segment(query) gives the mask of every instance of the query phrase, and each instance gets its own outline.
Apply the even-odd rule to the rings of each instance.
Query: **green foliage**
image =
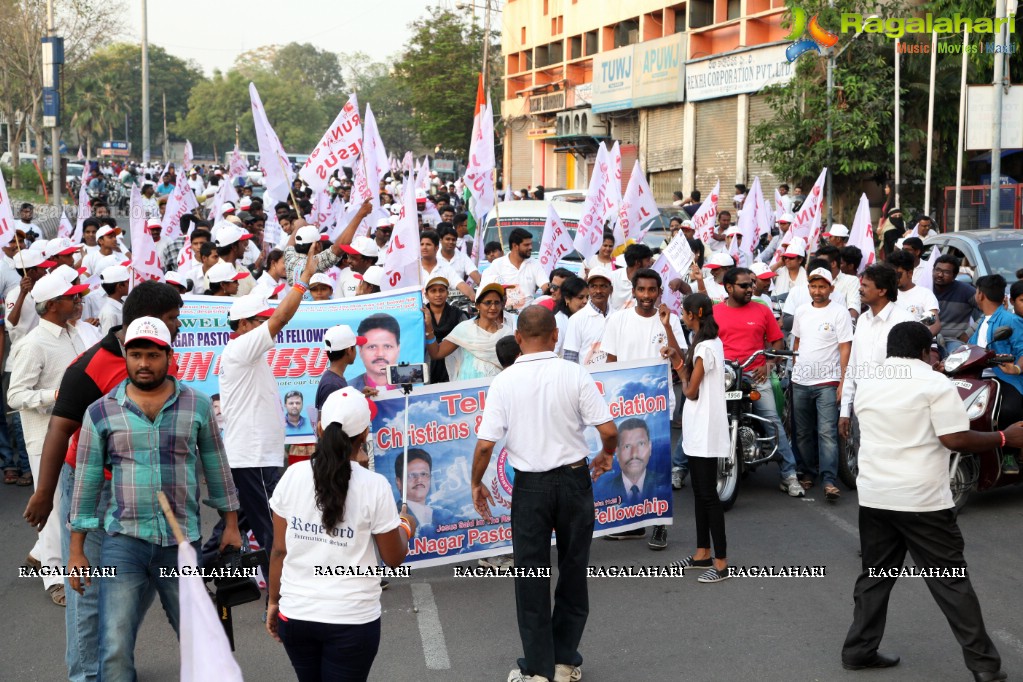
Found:
[[[20,163],[16,174],[18,185],[23,192],[30,193],[41,192],[41,182],[37,171],[34,165],[26,163]],[[6,185],[10,188],[13,184],[15,174],[12,167],[5,165],[0,167],[0,172],[2,172]],[[12,203],[15,203],[14,194],[14,190],[10,190]]]
[[[367,104],[371,105],[381,137],[388,152],[400,157],[409,150],[419,153],[427,150],[421,148],[414,124],[408,92],[403,82],[395,77],[393,65],[373,61],[364,52],[341,56],[347,80],[356,93],[363,113]]]

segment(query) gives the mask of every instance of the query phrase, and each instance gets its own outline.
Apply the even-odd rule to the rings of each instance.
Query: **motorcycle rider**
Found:
[[[1000,354],[1010,354],[1017,360],[985,371],[983,376],[993,376],[1001,385],[1001,406],[998,421],[998,428],[1004,430],[1007,426],[1023,419],[1023,343],[1023,319],[1004,307],[1006,280],[1000,275],[994,274],[981,277],[976,281],[976,301],[983,315],[969,342]],[[1019,474],[1018,451],[1015,455],[1003,450],[1002,472],[1008,474]],[[1012,335],[1006,340],[992,342],[991,338],[998,327],[1007,326],[1012,327]]]

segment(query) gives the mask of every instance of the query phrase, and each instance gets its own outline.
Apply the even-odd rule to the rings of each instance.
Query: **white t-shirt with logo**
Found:
[[[686,400],[683,409],[683,441],[686,454],[691,457],[727,457],[731,446],[726,407],[724,377],[725,360],[722,341],[718,338],[700,342],[695,346],[693,362],[699,357],[703,362],[704,375],[699,388],[699,394],[697,400]]]
[[[606,326],[607,318],[591,305],[587,305],[568,319],[563,347],[563,351],[570,351],[578,354],[578,363],[582,365],[600,364],[606,362],[606,353],[600,348]]]
[[[667,335],[657,313],[650,317],[643,317],[633,308],[612,313],[608,318],[600,349],[610,355],[615,355],[618,361],[644,360],[661,358],[660,350],[667,345]],[[680,348],[686,348],[686,341],[678,317],[673,314],[669,317],[671,329]]]
[[[525,259],[517,269],[511,262],[508,256],[502,256],[491,263],[481,276],[480,289],[493,281],[507,287],[514,284],[514,288],[508,289],[506,307],[517,311],[526,306],[535,296],[537,291],[549,283],[549,277],[544,271],[538,260],[531,258]]]
[[[342,521],[331,531],[323,527],[321,513],[317,506],[312,468],[308,460],[289,467],[280,480],[270,501],[270,508],[288,523],[285,538],[287,552],[281,577],[280,613],[286,618],[335,624],[364,624],[377,620],[381,614],[380,597],[381,591],[380,578],[369,575],[337,575],[338,571],[353,567],[372,569],[380,565],[374,536],[389,532],[400,526],[397,508],[389,484],[383,476],[353,463]]]
[[[812,302],[801,305],[794,315],[792,334],[799,339],[799,350],[794,364],[792,376],[793,382],[799,385],[808,386],[839,382],[842,377],[841,373],[839,343],[852,343],[853,331],[849,310],[840,302],[831,299],[828,305],[822,308],[815,307]]]
[[[224,443],[231,468],[267,467],[281,467],[284,462],[285,430],[283,407],[277,383],[265,357],[267,352],[275,348],[275,340],[270,336],[268,323],[263,323],[257,328],[229,341],[224,348],[221,358],[221,374],[219,378],[224,429]]]
[[[918,322],[932,313],[936,315],[940,309],[938,301],[932,291],[925,287],[917,285],[907,291],[899,291],[895,305],[900,307],[909,312]]]

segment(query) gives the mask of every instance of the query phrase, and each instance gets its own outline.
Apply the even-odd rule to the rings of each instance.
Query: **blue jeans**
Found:
[[[839,407],[836,401],[838,387],[831,385],[808,386],[793,384],[793,412],[795,424],[795,432],[804,473],[812,480],[816,480],[819,474],[824,485],[834,484],[837,476],[838,450],[838,436],[837,427],[839,412]]]
[[[753,387],[760,392],[760,400],[753,403],[754,413],[773,422],[778,432],[778,449],[782,459],[780,466],[782,480],[796,475],[796,467],[795,458],[777,410],[774,394],[774,390],[770,379]]]
[[[381,618],[365,624],[334,624],[297,620],[278,616],[278,633],[294,668],[299,682],[335,681],[340,682],[362,682],[368,679],[370,670],[378,650],[381,634]]]
[[[683,433],[678,439],[671,453],[671,464],[673,469],[680,468],[688,470],[688,457],[684,450],[683,443],[683,438],[685,434]]]
[[[100,580],[99,599],[99,678],[105,682],[133,682],[137,679],[134,663],[134,652],[138,629],[145,614],[157,594],[173,629],[178,635],[180,619],[178,578],[172,577],[160,577],[160,568],[177,569],[178,547],[172,546],[164,547],[125,535],[116,534],[103,536],[102,565],[116,567],[116,577]],[[200,542],[192,543],[198,554]]]
[[[594,525],[594,505],[592,484],[587,466],[563,466],[548,472],[515,472],[511,524],[514,562],[517,568],[547,568],[551,567],[551,531],[555,531],[558,562],[558,579],[554,594],[553,614],[549,578],[518,577],[514,578],[517,620],[525,657],[518,659],[519,668],[527,675],[539,675],[553,680],[556,664],[581,665],[582,659],[578,649],[589,613],[587,569]]]
[[[957,338],[945,338],[944,348],[946,355],[950,354],[965,344]]]
[[[69,581],[65,580],[66,608],[65,614],[66,632],[66,663],[70,682],[94,682],[98,673],[99,617],[99,582],[103,578],[94,578],[92,587],[80,595],[70,588]],[[70,532],[68,528],[75,478],[75,469],[66,463],[63,466],[59,483],[62,492],[60,509],[61,531],[61,552],[64,565],[69,561]],[[101,549],[104,533],[98,531],[87,533],[85,543],[85,555],[92,567],[101,566]],[[103,519],[110,500],[110,484],[108,480],[104,485],[96,512],[98,518]]]

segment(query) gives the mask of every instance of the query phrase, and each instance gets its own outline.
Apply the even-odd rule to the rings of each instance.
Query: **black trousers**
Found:
[[[724,512],[716,490],[718,458],[700,457],[689,457],[689,465],[695,505],[695,520],[698,548],[710,548],[712,536],[714,545],[714,554],[716,558],[723,559],[727,557],[727,544],[725,532]]]
[[[269,582],[269,555],[273,546],[273,524],[269,501],[284,470],[278,467],[248,467],[230,469],[237,490],[241,511],[239,515],[239,525],[244,537],[245,530],[251,530],[262,549],[266,550],[267,561],[261,565],[264,578]],[[222,519],[215,527],[210,538],[203,547],[203,558],[214,556],[219,545],[224,526]]]
[[[902,568],[907,549],[919,568],[952,568],[965,570],[966,564],[963,554],[964,543],[953,509],[929,512],[900,512],[860,506],[859,511],[859,527],[862,555],[862,572],[854,587],[854,618],[843,647],[842,660],[847,663],[857,663],[871,658],[877,650],[884,633],[889,596],[896,581],[896,577],[871,577],[868,569],[898,570]],[[1000,656],[985,629],[979,602],[968,577],[926,577],[926,584],[949,624],[962,649],[967,668],[975,672],[999,671],[1001,663]]]
[[[554,606],[552,615],[549,578],[515,577],[515,588],[517,619],[524,655],[517,663],[525,675],[541,675],[553,681],[556,664],[581,665],[582,659],[578,649],[588,616],[587,568],[594,525],[594,504],[590,473],[587,466],[565,466],[548,472],[536,473],[515,471],[511,524],[515,568],[549,568],[551,564],[551,531],[556,533],[559,575],[554,595]]]

